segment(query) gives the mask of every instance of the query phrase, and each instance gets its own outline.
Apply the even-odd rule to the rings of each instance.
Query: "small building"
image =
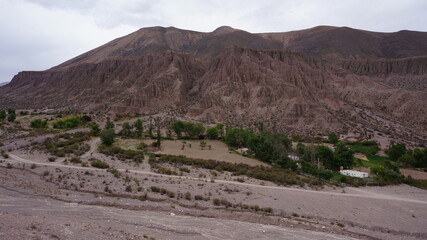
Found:
[[[297,155],[289,154],[288,156],[291,160],[296,161],[300,160],[300,159]]]
[[[353,177],[361,178],[365,178],[369,177],[369,174],[368,173],[354,170],[340,170],[340,174]]]

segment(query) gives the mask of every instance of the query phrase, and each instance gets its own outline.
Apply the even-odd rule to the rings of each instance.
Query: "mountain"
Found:
[[[0,86],[3,86],[9,83],[10,82],[2,82],[1,81]]]
[[[207,122],[223,122],[229,124],[250,127],[261,120],[268,129],[287,134],[294,133],[310,136],[336,131],[342,133],[355,133],[368,138],[388,138],[415,144],[427,141],[427,32],[402,31],[395,33],[377,33],[343,27],[322,26],[304,30],[281,33],[263,33],[255,34],[225,26],[208,33],[161,27],[144,28],[85,53],[48,70],[37,72],[22,72],[16,75],[9,84],[0,88],[0,107],[69,109],[78,111],[107,112],[118,114],[151,114],[165,112]]]

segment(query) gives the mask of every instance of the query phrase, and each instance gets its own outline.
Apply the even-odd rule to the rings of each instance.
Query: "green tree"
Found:
[[[102,143],[108,146],[112,145],[114,142],[115,133],[113,129],[109,128],[105,128],[105,129],[101,131],[100,136]]]
[[[339,139],[336,133],[332,132],[328,135],[328,141],[333,144],[336,144],[339,140]]]
[[[6,111],[4,110],[0,110],[0,120],[2,120],[6,119]]]
[[[412,166],[414,165],[416,161],[414,157],[412,155],[405,153],[407,154],[405,154],[400,157],[399,156],[398,162],[399,162],[405,166],[405,167]]]
[[[12,115],[10,114],[16,115],[16,113],[14,109],[9,109],[11,108],[7,109],[8,115]]]
[[[334,156],[335,168],[332,170],[339,170],[339,167],[342,166],[345,168],[350,168],[353,164],[353,151],[347,147],[344,143],[340,141],[335,145],[335,149]]]
[[[427,166],[427,148],[425,148],[422,150],[418,148],[417,147],[414,151],[413,156],[415,160],[414,167],[422,168],[426,168]]]
[[[300,142],[298,142],[296,148],[296,152],[299,157],[300,157],[304,156],[305,150],[305,145]]]
[[[337,167],[339,168],[338,164],[335,163],[334,158],[334,154],[332,150],[330,148],[323,145],[320,145],[316,147],[316,155],[319,160],[323,165],[325,168],[330,169],[336,169]]]
[[[124,124],[123,122],[122,129],[120,132],[120,135],[126,138],[132,137],[131,136],[132,132],[131,130],[132,128],[128,122],[125,122]]]
[[[204,126],[200,123],[188,122],[184,122],[184,126],[183,130],[187,137],[191,139],[198,139],[199,137],[200,136],[204,134],[205,130]]]
[[[407,152],[405,144],[392,144],[389,148],[385,150],[385,153],[389,155],[390,159],[393,161],[399,161],[397,160]]]
[[[218,139],[219,135],[219,131],[217,127],[211,127],[207,129],[207,135],[208,139],[212,139],[213,140]]]
[[[7,118],[8,121],[11,122],[15,121],[16,117],[15,113],[11,113],[13,114],[9,114]]]
[[[107,117],[107,121],[105,127],[105,129],[114,129],[114,123],[112,122],[111,121],[109,117]]]
[[[184,127],[184,122],[180,121],[176,121],[172,124],[172,128],[175,133],[176,134],[178,138],[182,138],[182,134]]]
[[[243,147],[248,146],[249,139],[255,134],[250,130],[247,130],[239,128],[227,127],[226,134],[225,132],[224,140],[227,145],[231,147]]]
[[[140,137],[142,136],[143,132],[143,125],[141,120],[139,119],[135,121],[133,125],[133,126],[135,129],[135,136],[139,138]]]
[[[94,136],[98,136],[100,134],[101,130],[98,123],[94,122],[93,122],[88,126],[91,128],[90,133],[90,135]]]

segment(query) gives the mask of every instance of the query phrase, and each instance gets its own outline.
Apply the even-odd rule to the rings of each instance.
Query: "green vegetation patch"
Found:
[[[376,155],[380,149],[377,143],[373,141],[365,141],[363,142],[356,142],[351,144],[350,143],[348,147],[356,153],[362,153],[368,156],[369,155]]]
[[[47,138],[43,143],[44,146],[49,153],[56,156],[60,157],[64,157],[68,154],[73,154],[76,156],[81,156],[91,148],[88,144],[83,144],[90,139],[89,133],[83,132],[78,132],[76,133],[66,133],[57,135],[53,138]]]
[[[374,155],[367,155],[367,157],[369,161],[362,161],[363,166],[366,167],[370,168],[373,167],[377,167],[384,166],[384,164],[385,162],[391,160],[387,157],[380,156]]]
[[[313,184],[312,180],[304,177],[299,176],[293,172],[284,168],[257,166],[253,167],[245,164],[239,164],[223,162],[212,160],[206,160],[189,158],[184,156],[166,155],[158,155],[157,154],[158,158],[150,157],[150,164],[160,164],[162,163],[179,164],[194,166],[211,170],[215,170],[219,172],[226,171],[233,173],[234,176],[242,175],[253,178],[257,179],[262,180],[273,182],[279,185],[295,185],[300,184],[304,185],[306,183]]]

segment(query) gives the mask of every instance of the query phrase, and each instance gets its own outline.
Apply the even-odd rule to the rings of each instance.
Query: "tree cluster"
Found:
[[[143,133],[143,125],[141,120],[139,119],[135,121],[133,125],[132,125],[127,122],[123,123],[121,131],[120,130],[119,135],[125,138],[130,138],[135,137],[133,138],[138,138],[142,137]]]
[[[172,128],[175,133],[179,139],[200,139],[204,138],[205,131],[205,127],[201,123],[191,122],[180,121],[176,121],[172,124]]]
[[[249,149],[252,154],[258,159],[265,162],[275,164],[281,167],[289,167],[293,168],[292,164],[293,162],[289,159],[288,154],[291,150],[291,141],[283,135],[273,133],[265,131],[261,131],[260,133],[256,133],[251,130],[236,128],[228,127],[225,134],[224,139],[225,142],[228,146],[236,148],[244,147]]]
[[[389,148],[385,150],[385,153],[389,156],[391,161],[397,162],[406,167],[410,167],[426,168],[427,166],[427,148],[422,149],[418,148],[412,149],[407,149],[405,144],[392,144]]]
[[[339,170],[341,166],[345,168],[350,168],[353,164],[353,151],[347,147],[344,143],[339,141],[335,146],[335,150],[323,145],[311,146],[306,146],[300,143],[297,146],[297,153],[301,160],[314,166],[319,165],[320,162],[324,168],[335,171]]]
[[[7,111],[3,110],[0,110],[0,120],[4,120],[7,119],[7,121],[11,122],[15,121],[16,117],[16,114],[14,109],[7,109]]]

